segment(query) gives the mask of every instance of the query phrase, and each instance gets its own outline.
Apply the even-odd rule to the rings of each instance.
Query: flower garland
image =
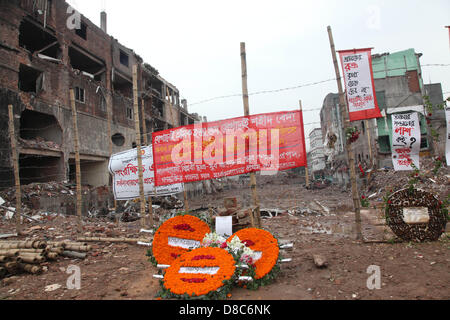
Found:
[[[346,129],[346,134],[347,144],[350,144],[355,142],[358,140],[360,133],[356,127],[350,127]]]
[[[185,253],[172,262],[171,266],[167,269],[162,283],[162,290],[159,297],[166,298],[195,298],[214,299],[225,298],[232,288],[237,275],[236,276],[235,258],[225,250],[215,247],[202,247],[189,252]]]
[[[151,257],[150,259],[153,264],[164,264],[171,265],[176,258],[192,249],[199,247],[201,242],[206,234],[210,232],[209,226],[204,222],[198,218],[190,215],[184,215],[180,216],[177,216],[168,220],[161,225],[156,232],[153,241],[152,250],[148,251],[147,256]],[[170,245],[171,241],[179,241],[179,246]]]
[[[263,279],[265,277],[272,271],[279,261],[279,248],[277,239],[269,232],[261,229],[251,228],[239,230],[227,240],[232,245],[234,240],[235,242],[239,241],[256,253],[259,257],[251,259],[255,267],[255,280]]]

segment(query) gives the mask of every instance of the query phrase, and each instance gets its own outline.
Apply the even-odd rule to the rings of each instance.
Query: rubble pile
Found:
[[[365,189],[366,195],[371,199],[382,201],[387,192],[391,191],[396,191],[408,187],[411,179],[412,171],[394,171],[393,168],[384,168],[372,173]],[[444,199],[449,196],[450,184],[450,168],[443,166],[437,172],[433,172],[435,167],[435,162],[431,159],[421,159],[421,164],[419,176],[417,177],[418,183],[414,186],[418,189],[426,190],[437,196],[441,199]]]
[[[27,139],[19,138],[19,142],[22,146],[30,148],[45,149],[53,149],[60,150],[61,146],[57,143],[52,141],[48,141],[41,137],[37,137],[33,139]]]
[[[251,227],[251,222],[252,211],[255,208],[241,208],[238,203],[236,197],[224,198],[224,208],[220,208],[215,211],[212,218],[214,224],[217,216],[223,217],[224,216],[232,216],[232,222],[233,232],[246,228]]]

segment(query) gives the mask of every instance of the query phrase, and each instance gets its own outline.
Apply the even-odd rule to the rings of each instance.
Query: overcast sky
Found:
[[[207,0],[175,0],[153,1],[131,0],[69,0],[70,4],[94,23],[100,26],[100,11],[106,10],[108,17],[108,33],[124,45],[132,49],[160,72],[161,76],[178,88],[182,97],[187,99],[189,112],[207,116],[209,122],[243,115],[242,96],[214,100],[204,103],[196,103],[213,98],[242,93],[240,55],[240,42],[246,42],[248,73],[249,93],[295,87],[335,78],[326,26],[331,25],[337,50],[374,47],[373,53],[395,52],[411,48],[423,54],[421,64],[450,64],[449,30],[444,27],[450,25],[450,0],[423,1],[419,0],[371,1],[280,0],[276,1],[256,0],[229,0],[225,1]],[[304,109],[321,108],[325,96],[331,92],[337,92],[336,80],[317,85],[271,93],[250,96],[250,114],[291,110],[298,109],[298,101],[302,100]],[[423,67],[423,79],[425,83],[441,83],[447,98],[450,91],[450,66],[431,67]],[[320,110],[305,112],[305,135],[320,124]]]

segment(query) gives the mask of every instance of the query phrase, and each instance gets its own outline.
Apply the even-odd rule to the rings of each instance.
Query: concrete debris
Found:
[[[313,254],[313,258],[314,264],[315,264],[317,268],[326,268],[328,265],[328,263],[325,257],[319,254]]]
[[[408,182],[410,181],[412,172],[410,171],[395,171],[391,168],[384,168],[374,171],[364,190],[366,194],[370,194],[370,200],[382,201],[387,192],[403,189],[408,186]],[[426,190],[437,196],[441,199],[444,199],[448,196],[450,188],[450,168],[444,166],[435,172],[435,163],[432,159],[426,158],[421,158],[420,168],[420,172],[416,186],[416,188]],[[373,196],[374,192],[378,195]]]
[[[52,141],[48,141],[41,137],[37,137],[34,139],[27,139],[19,138],[19,143],[24,146],[30,148],[49,149],[53,149],[60,150],[62,147],[58,144]]]
[[[52,292],[57,290],[61,288],[62,286],[59,284],[51,284],[53,285],[49,285],[45,287],[44,291],[47,292]]]

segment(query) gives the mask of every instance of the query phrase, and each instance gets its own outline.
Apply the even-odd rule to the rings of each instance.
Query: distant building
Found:
[[[323,171],[325,168],[325,158],[323,145],[322,132],[321,128],[313,129],[309,136],[310,140],[311,167],[311,173],[313,177],[318,178],[323,177]]]

